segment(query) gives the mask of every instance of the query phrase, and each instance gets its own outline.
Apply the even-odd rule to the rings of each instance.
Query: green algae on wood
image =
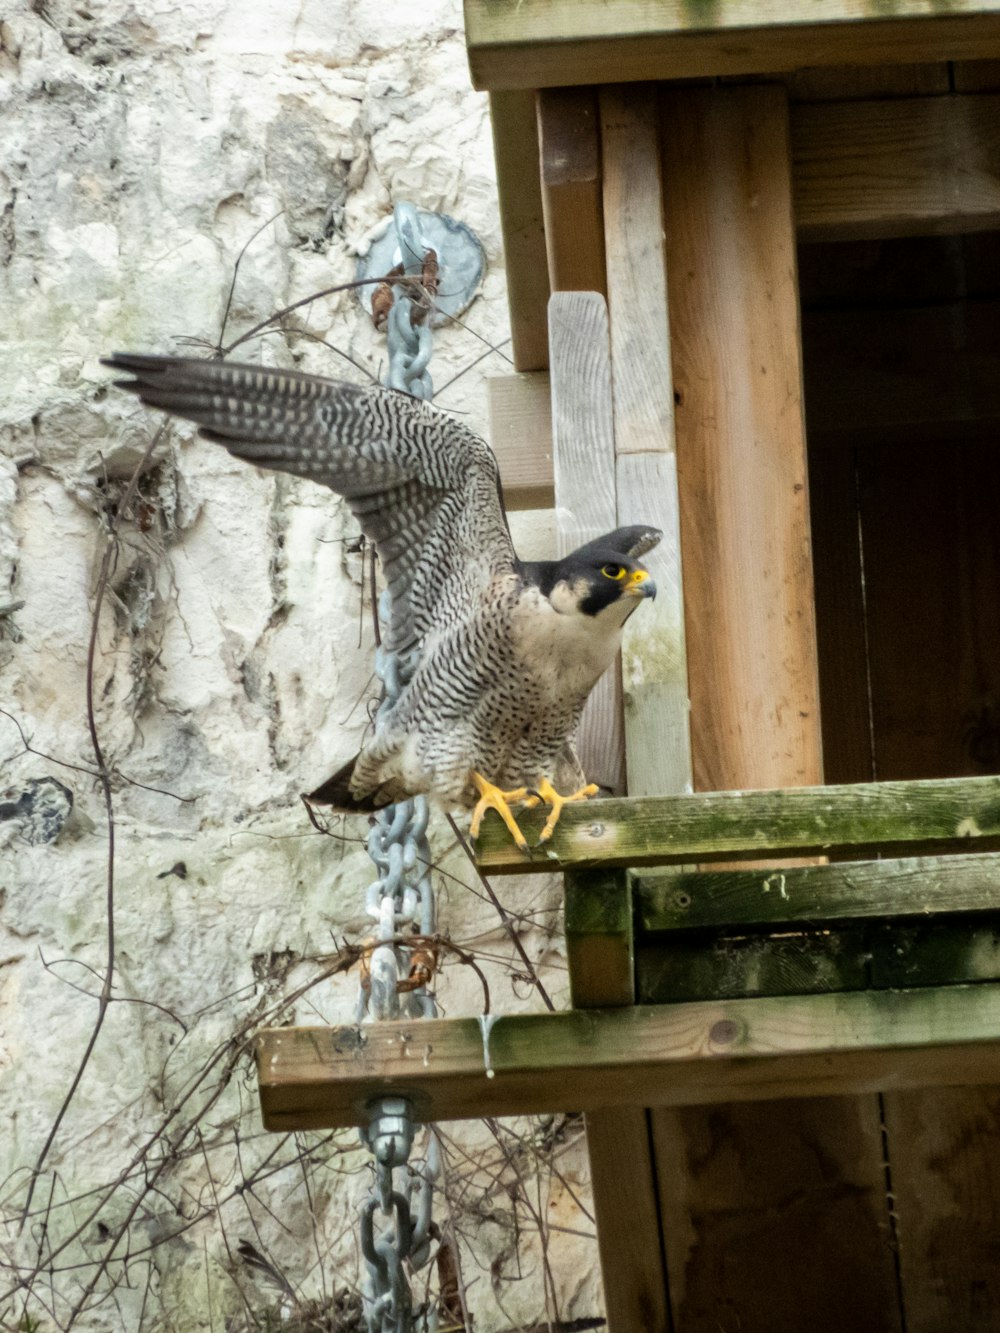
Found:
[[[964,855],[837,863],[828,865],[749,870],[664,872],[640,876],[636,891],[639,919],[645,932],[804,922],[824,922],[871,917],[928,916],[944,912],[980,912],[1000,909],[1000,853],[972,853]]]
[[[517,851],[501,821],[487,816],[476,846],[477,865],[490,873],[531,873],[547,869],[664,865],[827,852],[831,850],[884,851],[922,845],[933,849],[1000,846],[1000,776],[702,794],[583,802],[565,807],[552,840],[527,856]],[[529,843],[537,842],[546,812],[530,811],[518,816]]]
[[[425,1121],[641,1105],[683,1105],[1000,1081],[1000,983],[720,1001],[499,1017],[487,1032],[476,1019],[401,1020],[363,1027],[286,1028],[265,1030],[256,1038],[257,1062],[265,1127],[276,1132],[363,1124],[371,1099],[390,1094],[411,1097],[417,1117]]]

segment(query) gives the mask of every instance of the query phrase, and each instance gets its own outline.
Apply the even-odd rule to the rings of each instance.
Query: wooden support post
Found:
[[[554,292],[549,305],[549,337],[551,352],[552,427],[557,539],[560,556],[616,527],[613,415],[607,309],[602,295],[594,292]],[[595,688],[585,708],[578,735],[578,750],[587,778],[612,791],[623,791],[624,767],[620,679],[617,672],[608,672]]]
[[[782,87],[671,90],[662,100],[667,245],[696,788],[816,784],[822,779],[787,97]],[[688,1333],[714,1333],[722,1326],[760,1333],[782,1328],[896,1330],[899,1325],[893,1264],[886,1236],[879,1118],[873,1101],[774,1104],[762,1115],[739,1108],[654,1112],[653,1129],[675,1322]],[[817,1235],[822,1236],[824,1265],[814,1263]]]
[[[545,277],[545,244],[534,92],[495,92],[490,99],[497,177],[507,184],[500,197],[500,217],[508,279],[508,298],[511,316],[511,335],[515,368],[521,372],[546,368],[548,363],[545,312],[549,289]]]
[[[653,86],[642,85],[601,89],[601,125],[605,180],[604,207],[608,245],[608,290],[611,332],[618,522],[622,525],[647,522],[662,529],[662,543],[645,558],[659,590],[655,602],[626,626],[622,654],[628,788],[630,796],[686,792],[691,789],[691,757],[680,533],[665,259],[657,95]]]
[[[537,95],[538,127],[546,250],[551,291],[606,291],[603,223],[601,197],[601,168],[597,96],[594,88],[541,89]]]
[[[607,308],[598,293],[554,294],[550,303],[555,494],[560,550],[565,551],[617,526],[615,458]],[[665,1282],[646,1113],[636,1106],[610,1111],[599,1109],[587,1115],[587,1135],[609,1326],[614,1333],[641,1328],[652,1333],[668,1333]],[[574,1007],[628,1005],[634,1000],[631,897],[625,880],[592,873],[566,877],[567,947]],[[581,723],[578,746],[587,774],[620,790],[625,782],[620,673],[615,669],[605,676],[591,697]],[[593,932],[595,920],[603,929]]]
[[[643,522],[662,528],[664,540],[646,559],[659,588],[658,598],[626,630],[622,658],[628,788],[632,796],[690,789],[690,767],[680,554],[656,99],[651,87],[601,89],[600,111],[614,415],[615,526]],[[608,1322],[611,1333],[658,1333],[669,1328],[666,1276],[649,1133],[649,1114],[641,1104],[587,1114],[587,1132]],[[631,896],[623,883],[612,896],[592,876],[567,876],[567,929],[574,1006],[581,1008],[634,1001]],[[603,921],[601,940],[582,932],[581,921],[616,913],[614,921]]]

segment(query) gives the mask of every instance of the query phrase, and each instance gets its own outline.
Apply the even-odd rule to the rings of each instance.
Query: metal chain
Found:
[[[429,813],[426,797],[419,795],[378,812],[366,845],[378,874],[366,893],[366,911],[374,922],[374,937],[358,1005],[358,1020],[395,1018],[400,1015],[436,1017],[435,997],[427,988],[434,955],[414,947],[434,936],[436,923],[426,831]],[[360,1135],[374,1157],[374,1184],[361,1210],[360,1241],[367,1268],[363,1302],[369,1333],[413,1333],[416,1327],[412,1296],[404,1265],[417,1270],[430,1259],[432,1189],[440,1174],[440,1149],[432,1127],[422,1162],[409,1162],[416,1126],[408,1099],[387,1096],[371,1103],[369,1124]],[[428,367],[432,338],[427,302],[416,285],[395,282],[385,295],[393,297],[387,320],[389,364],[386,385],[429,400],[433,392]],[[414,206],[397,204],[393,217],[399,242],[399,262],[394,272],[419,278],[436,269],[436,255],[425,245]],[[409,656],[378,649],[375,669],[385,692],[374,722],[377,734],[416,665]],[[422,1328],[431,1333],[438,1327],[436,1309],[421,1306]],[[381,594],[378,617],[385,623],[389,618],[389,595]]]

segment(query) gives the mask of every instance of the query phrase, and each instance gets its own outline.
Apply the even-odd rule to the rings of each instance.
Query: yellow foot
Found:
[[[484,813],[491,808],[496,810],[512,835],[517,846],[522,853],[528,853],[529,847],[510,809],[509,802],[523,800],[528,794],[528,789],[523,787],[508,791],[504,791],[489,782],[474,770],[471,774],[471,779],[479,794],[479,799],[473,811],[470,829],[471,837],[477,838]]]
[[[575,792],[565,796],[559,794],[547,779],[542,779],[535,787],[526,804],[530,806],[543,801],[551,806],[551,811],[539,839],[539,846],[550,839],[565,805],[571,802],[582,800],[597,794],[600,788],[595,784],[588,784]]]

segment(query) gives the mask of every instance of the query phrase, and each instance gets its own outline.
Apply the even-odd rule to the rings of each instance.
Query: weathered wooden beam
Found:
[[[576,1008],[599,1008],[633,1004],[635,999],[633,940],[633,908],[631,879],[625,870],[568,872],[566,879],[565,935],[570,974],[572,1004]]]
[[[473,85],[481,90],[601,83],[612,69],[617,81],[692,78],[789,70],[804,66],[895,64],[994,57],[1000,35],[999,0],[949,0],[946,6],[930,0],[894,0],[890,10],[882,0],[726,0],[726,4],[696,3],[686,0],[465,0],[466,39]]]
[[[787,95],[782,87],[755,87],[669,90],[662,101],[667,253],[687,639],[695,784],[700,790],[816,782],[821,778],[818,687],[794,239],[792,224]]]
[[[1000,910],[1000,855],[993,853],[859,862],[776,869],[668,872],[639,878],[636,894],[640,922],[644,931],[684,930],[890,917],[924,917],[943,912],[995,912]]]
[[[546,251],[551,291],[596,291],[606,294],[604,230],[601,197],[601,157],[596,88],[562,88],[540,90],[537,96],[537,109]]]
[[[544,370],[487,377],[490,444],[498,459],[505,505],[510,512],[552,507],[553,502],[552,463],[552,424],[549,375]]]
[[[393,1021],[371,1026],[266,1029],[257,1037],[256,1050],[265,1128],[277,1131],[337,1127],[364,1123],[367,1102],[384,1095],[408,1095],[421,1121],[580,1110],[636,1104],[685,1105],[1000,1080],[1000,983],[983,985],[745,1000],[509,1016],[479,1021],[474,1019]]]
[[[499,203],[506,269],[514,366],[518,371],[544,370],[548,364],[546,313],[549,291],[546,267],[545,242],[534,92],[496,92],[490,99],[494,152],[498,182],[502,182]]]
[[[614,433],[608,315],[604,298],[597,292],[555,292],[549,304],[549,338],[551,354],[554,489],[558,554],[562,556],[616,527],[616,503]],[[600,679],[587,701],[577,734],[577,751],[588,779],[613,792],[624,791],[624,748],[620,673],[612,669]]]
[[[993,229],[1000,223],[1000,96],[969,95],[800,105],[793,108],[791,122],[795,220],[799,241],[877,238]]]
[[[532,855],[520,854],[499,819],[486,818],[476,847],[477,865],[491,873],[534,873],[542,869],[663,865],[842,851],[888,850],[923,844],[936,850],[944,845],[987,848],[1000,839],[1000,777],[986,777],[701,794],[683,796],[596,800],[565,807],[551,841]],[[527,811],[517,817],[530,843],[541,831],[545,811]]]
[[[658,97],[654,86],[602,87],[600,99],[604,179],[604,210],[608,247],[608,296],[610,317],[617,488],[617,520],[620,525],[646,523],[662,530],[661,542],[645,559],[658,588],[657,599],[626,625],[621,649],[628,791],[632,796],[685,791],[691,787],[691,755],[673,389],[665,259]]]

